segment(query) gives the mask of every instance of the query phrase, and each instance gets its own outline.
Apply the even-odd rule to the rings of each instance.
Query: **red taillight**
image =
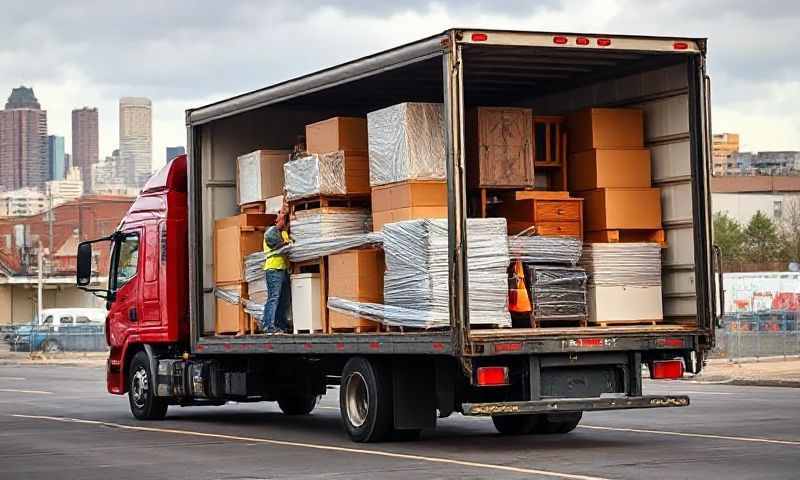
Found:
[[[600,38],[598,39],[597,40],[597,45],[605,47],[606,46],[610,46],[611,44],[611,40],[607,38]]]
[[[683,361],[679,360],[667,360],[665,361],[656,361],[652,362],[652,370],[650,373],[652,379],[678,379],[683,377],[684,371]]]
[[[488,35],[484,33],[473,33],[471,36],[471,40],[476,42],[489,40],[488,39]]]
[[[673,47],[676,50],[684,50],[688,49],[688,44],[685,42],[674,42]]]
[[[575,340],[575,345],[579,347],[600,347],[604,346],[604,342],[602,338],[583,338]]]
[[[684,340],[680,338],[661,338],[656,340],[656,345],[661,347],[665,347],[680,348],[684,346]]]
[[[509,384],[508,377],[508,367],[479,367],[476,372],[477,378],[477,386],[503,386]]]
[[[565,44],[569,41],[568,40],[566,37],[562,36],[556,36],[554,37],[553,38],[553,43],[558,44]]]
[[[518,351],[522,350],[522,342],[507,342],[505,343],[498,343],[494,345],[494,349],[496,353],[509,352]]]
[[[585,37],[578,37],[576,40],[576,44],[579,45],[589,45],[589,39]]]

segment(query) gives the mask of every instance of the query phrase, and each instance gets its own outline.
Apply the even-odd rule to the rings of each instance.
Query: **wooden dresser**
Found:
[[[504,197],[502,202],[498,207],[497,215],[506,217],[508,221],[509,234],[516,234],[529,228],[538,235],[547,236],[570,236],[578,238],[583,238],[583,199],[570,197],[567,192],[529,191],[518,191]]]

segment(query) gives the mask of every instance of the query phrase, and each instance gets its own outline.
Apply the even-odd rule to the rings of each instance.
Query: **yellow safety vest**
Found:
[[[289,266],[289,262],[284,255],[277,255],[269,256],[269,253],[273,250],[267,245],[266,239],[263,240],[263,252],[268,255],[263,266],[263,270],[287,270]],[[284,242],[289,243],[289,238],[288,233],[285,231],[281,231]]]

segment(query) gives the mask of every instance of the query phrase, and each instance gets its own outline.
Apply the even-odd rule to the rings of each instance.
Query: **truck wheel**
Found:
[[[492,416],[492,420],[496,429],[503,435],[520,435],[529,434],[536,430],[541,419],[539,415],[529,414],[527,415],[514,415]]]
[[[55,340],[48,340],[42,345],[41,349],[43,352],[50,353],[59,353],[63,351],[63,348],[59,342]]]
[[[549,414],[543,415],[539,426],[538,427],[539,431],[544,434],[563,434],[568,433],[575,429],[582,418],[582,412],[572,412],[570,413],[565,413]]]
[[[148,357],[144,351],[140,351],[134,355],[131,362],[128,377],[128,393],[131,412],[138,420],[160,420],[165,417],[168,407],[167,402],[162,398],[156,397],[154,389],[154,378],[149,366]]]
[[[285,415],[306,415],[312,412],[316,406],[321,396],[315,395],[309,395],[295,394],[293,395],[287,395],[282,397],[277,400],[279,407]]]
[[[340,398],[340,406],[341,416],[346,430],[351,439],[356,442],[377,442],[386,439],[392,432],[393,420],[391,379],[389,370],[379,362],[371,361],[361,357],[355,357],[350,359],[344,367],[341,379]]]

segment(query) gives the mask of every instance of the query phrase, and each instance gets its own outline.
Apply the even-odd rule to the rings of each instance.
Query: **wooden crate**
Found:
[[[533,152],[533,121],[532,110],[524,108],[504,107],[478,107],[468,112],[467,119],[468,143],[467,147],[468,183],[474,188],[532,188],[535,183]]]

